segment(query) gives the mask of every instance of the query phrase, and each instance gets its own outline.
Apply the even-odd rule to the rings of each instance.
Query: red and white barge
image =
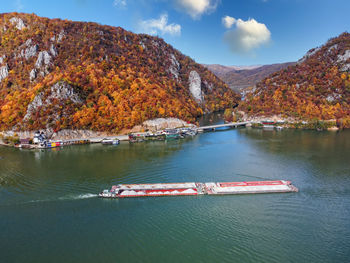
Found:
[[[209,183],[205,183],[204,186],[205,191],[210,195],[236,194],[274,193],[291,192],[296,192],[299,190],[294,186],[292,185],[290,181],[277,180],[275,181],[261,181],[239,182],[229,182]]]
[[[264,181],[242,182],[229,182],[207,183],[196,183],[192,182],[186,183],[170,183],[148,184],[121,184],[113,186],[110,190],[105,190],[100,193],[98,197],[109,198],[142,197],[162,196],[197,195],[204,194],[213,195],[236,194],[268,193],[296,192],[299,190],[294,186],[292,185],[290,181],[279,180],[277,181]]]
[[[99,194],[100,197],[113,198],[136,197],[166,196],[191,195],[199,195],[198,189],[200,188],[198,184],[194,183],[160,183],[158,184],[123,184],[112,186],[111,190],[105,190]]]

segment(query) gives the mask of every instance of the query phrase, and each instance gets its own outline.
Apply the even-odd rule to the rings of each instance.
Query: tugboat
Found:
[[[99,197],[108,198],[117,198],[118,193],[113,192],[106,189],[99,193]]]

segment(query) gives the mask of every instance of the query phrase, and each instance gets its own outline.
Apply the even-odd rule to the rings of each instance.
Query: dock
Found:
[[[202,126],[197,128],[198,133],[199,132],[210,131],[214,131],[219,128],[231,128],[244,127],[248,124],[250,124],[250,122],[232,122],[228,123],[215,125]]]

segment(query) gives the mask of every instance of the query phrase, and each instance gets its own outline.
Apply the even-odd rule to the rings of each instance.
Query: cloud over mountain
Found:
[[[228,45],[231,51],[235,53],[246,53],[265,44],[269,43],[271,37],[271,33],[265,24],[257,22],[255,19],[250,19],[246,21],[241,19],[237,19],[237,20],[232,17],[227,16],[221,19],[226,28],[233,28],[227,31],[224,36],[224,40]]]
[[[140,30],[145,33],[152,34],[150,35],[155,35],[159,34],[161,35],[168,34],[172,35],[177,36],[181,34],[181,25],[173,23],[169,24],[168,23],[168,16],[167,14],[163,14],[158,18],[160,19],[154,19],[144,20],[139,23]]]
[[[185,12],[190,15],[193,19],[199,19],[203,14],[208,13],[209,13],[215,10],[218,4],[218,0],[175,0],[176,4],[180,10],[181,10]]]

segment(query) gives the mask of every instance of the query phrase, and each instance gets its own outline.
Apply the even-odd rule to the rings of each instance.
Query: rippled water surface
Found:
[[[133,144],[123,143],[117,146],[88,145],[41,151],[31,151],[0,147],[0,262],[125,262],[349,262],[350,254],[350,132],[326,132],[286,130],[280,131],[266,131],[255,129],[238,129],[200,134],[194,138],[177,141]],[[264,179],[290,179],[299,189],[299,193],[223,196],[172,197],[105,200],[95,197],[99,191],[116,183],[238,181],[259,180]]]

